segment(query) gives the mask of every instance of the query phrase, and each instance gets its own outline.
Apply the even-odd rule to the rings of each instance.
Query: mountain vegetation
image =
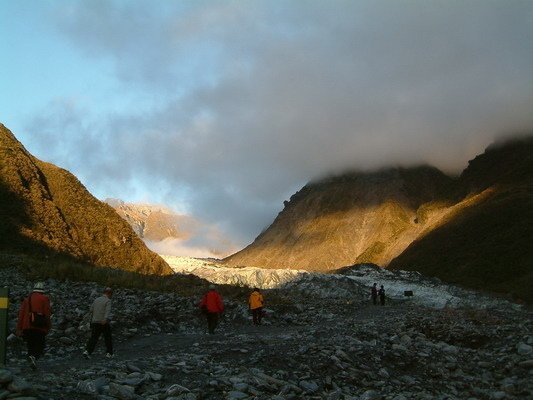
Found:
[[[101,267],[110,267],[147,274],[169,274],[173,271],[158,255],[149,250],[128,225],[111,207],[92,196],[76,177],[67,171],[49,163],[39,160],[30,154],[7,128],[0,124],[0,216],[2,220],[0,227],[0,251],[7,253],[16,253],[34,255],[44,258],[59,258]]]
[[[389,268],[413,270],[451,282],[481,289],[511,294],[529,302],[533,301],[533,274],[532,270],[533,252],[531,241],[533,234],[533,137],[526,137],[492,145],[481,155],[470,161],[468,166],[459,177],[449,177],[433,167],[393,168],[371,173],[348,173],[309,183],[293,195],[271,225],[256,238],[252,244],[224,260],[228,265],[237,265],[329,271],[359,263],[372,263]]]

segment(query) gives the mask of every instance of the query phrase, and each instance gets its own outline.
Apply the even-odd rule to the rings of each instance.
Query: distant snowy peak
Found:
[[[189,215],[178,214],[168,207],[163,205],[159,205],[136,203],[127,203],[122,200],[109,198],[104,201],[116,210],[119,215],[129,224],[140,238],[144,240],[150,249],[160,254],[168,254],[180,256],[184,255],[198,257],[224,257],[236,251],[236,247],[226,234],[220,230],[218,226],[204,222]]]
[[[147,240],[156,241],[160,241],[168,238],[183,239],[187,239],[191,237],[193,231],[198,224],[196,220],[189,216],[177,214],[168,207],[159,205],[143,204],[127,203],[119,199],[111,199],[109,198],[104,201],[116,210],[118,214],[130,224],[139,237]]]

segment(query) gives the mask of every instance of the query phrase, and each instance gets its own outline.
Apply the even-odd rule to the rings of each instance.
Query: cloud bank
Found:
[[[30,124],[28,129],[43,148],[60,141],[63,145],[47,150],[49,157],[79,174],[92,188],[121,187],[131,194],[141,185],[160,195],[159,201],[170,202],[180,193],[193,214],[226,228],[235,240],[245,245],[266,226],[282,208],[282,201],[312,178],[345,168],[370,169],[388,165],[429,163],[448,171],[457,171],[501,134],[533,131],[533,24],[533,3],[526,1],[471,1],[465,2],[387,1],[280,1],[172,2],[125,2],[97,1],[72,3],[53,12],[58,31],[90,60],[112,62],[116,81],[115,94],[135,103],[135,110],[97,114],[69,102],[56,102]]]

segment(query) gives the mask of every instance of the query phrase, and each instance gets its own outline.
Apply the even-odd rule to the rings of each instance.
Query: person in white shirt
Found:
[[[91,336],[86,345],[86,349],[82,354],[88,359],[94,350],[99,338],[103,333],[107,352],[105,357],[109,358],[113,358],[113,350],[110,319],[111,317],[111,304],[112,290],[110,287],[106,287],[102,296],[95,299],[90,308],[91,322]]]

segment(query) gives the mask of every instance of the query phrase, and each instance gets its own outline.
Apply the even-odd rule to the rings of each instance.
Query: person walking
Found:
[[[383,285],[381,285],[378,294],[380,299],[380,303],[383,307],[385,304],[385,290]]]
[[[377,287],[377,283],[374,283],[372,288],[371,289],[371,296],[373,304],[373,305],[377,305],[378,291]]]
[[[36,361],[44,354],[46,344],[45,339],[51,327],[51,309],[49,297],[45,295],[45,286],[43,282],[37,282],[29,296],[23,300],[19,310],[16,331],[16,335],[23,337],[27,344],[27,350],[28,360],[32,369],[37,369]]]
[[[224,310],[224,306],[222,298],[220,294],[216,290],[214,285],[209,285],[209,291],[204,295],[200,304],[200,307],[207,318],[208,328],[209,335],[214,333],[219,321],[219,316]]]
[[[109,286],[104,289],[103,295],[95,299],[90,308],[89,312],[91,319],[91,336],[86,345],[86,349],[83,353],[85,358],[89,359],[94,350],[99,338],[101,334],[103,334],[106,348],[106,358],[113,358],[113,350],[111,328],[111,299],[113,292]]]
[[[264,301],[263,295],[260,292],[258,288],[254,288],[252,292],[249,297],[248,304],[249,302],[249,307],[252,312],[253,322],[254,325],[260,325],[262,317]]]

